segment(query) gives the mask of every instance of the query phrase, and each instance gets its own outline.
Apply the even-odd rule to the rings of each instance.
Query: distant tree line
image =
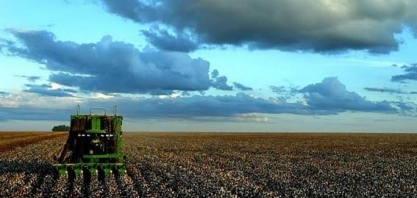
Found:
[[[52,131],[69,131],[70,130],[70,126],[64,125],[57,125],[59,126],[54,126],[52,129]]]

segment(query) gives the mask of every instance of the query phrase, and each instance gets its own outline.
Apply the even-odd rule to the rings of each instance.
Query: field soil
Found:
[[[113,174],[102,177],[97,176],[59,177],[53,166],[53,155],[58,155],[66,141],[67,133],[29,132],[1,132],[0,137],[0,197],[384,197],[412,197],[417,195],[417,134],[373,134],[267,133],[123,133],[123,148],[126,158],[127,174]]]

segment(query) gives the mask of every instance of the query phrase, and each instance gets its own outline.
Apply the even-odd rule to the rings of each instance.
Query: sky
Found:
[[[69,124],[69,116],[77,112],[77,105],[81,106],[81,113],[90,114],[90,108],[101,107],[106,109],[106,114],[113,114],[112,107],[117,104],[117,114],[124,116],[123,130],[128,131],[302,132],[417,132],[417,11],[417,1],[413,0],[273,0],[262,1],[248,0],[160,0],[156,1],[134,0],[120,1],[104,0],[61,0],[54,1],[22,0],[0,2],[0,92],[0,130],[49,130],[56,124]]]

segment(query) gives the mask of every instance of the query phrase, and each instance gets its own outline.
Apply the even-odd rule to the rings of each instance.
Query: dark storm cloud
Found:
[[[237,89],[243,91],[249,91],[254,90],[250,87],[248,87],[236,82],[233,82],[233,86]]]
[[[36,93],[40,95],[56,97],[72,97],[74,96],[70,93],[76,93],[76,91],[72,89],[60,89],[62,88],[56,89],[52,89],[51,90],[52,86],[44,84],[40,85],[32,84],[27,84],[24,86],[29,87],[23,91],[30,93]]]
[[[408,66],[402,66],[401,68],[404,70],[405,74],[398,75],[392,76],[391,80],[395,82],[402,82],[408,80],[417,80],[417,63],[415,63]]]
[[[194,59],[185,53],[175,52],[156,51],[148,48],[141,51],[137,49],[132,45],[127,43],[114,41],[110,36],[103,37],[101,41],[97,43],[79,44],[68,41],[56,41],[52,33],[44,31],[28,31],[24,32],[11,30],[9,31],[22,42],[26,48],[21,48],[14,44],[7,47],[10,54],[24,57],[45,64],[47,69],[54,71],[50,77],[50,81],[64,85],[74,87],[78,87],[82,90],[87,91],[99,91],[107,93],[113,92],[118,93],[171,93],[175,90],[184,91],[202,91],[206,90],[212,86],[221,89],[230,89],[226,84],[227,78],[223,76],[212,80],[209,76],[209,62],[200,58]]]
[[[314,109],[333,110],[338,112],[351,111],[376,112],[394,113],[398,111],[390,104],[392,103],[386,101],[376,102],[369,101],[355,92],[347,91],[345,86],[335,77],[329,77],[324,79],[321,83],[312,84],[305,87],[300,90],[300,92],[305,94],[305,98],[309,106]]]
[[[104,6],[110,12],[137,22],[165,27],[172,32],[168,34],[165,30],[157,29],[145,30],[144,34],[152,44],[162,49],[189,51],[196,48],[196,43],[221,45],[225,44],[238,45],[246,44],[253,48],[275,48],[283,50],[301,50],[321,52],[329,52],[349,50],[367,50],[373,53],[386,53],[398,49],[399,42],[393,35],[401,32],[404,27],[409,27],[416,36],[417,30],[417,15],[415,11],[417,1],[413,0],[341,0],[337,1],[319,0],[307,0],[295,1],[285,0],[267,1],[245,0],[229,0],[225,1],[215,0],[167,0],[151,1],[131,0],[121,3],[110,0],[102,0]],[[192,40],[187,39],[187,35],[193,38]]]

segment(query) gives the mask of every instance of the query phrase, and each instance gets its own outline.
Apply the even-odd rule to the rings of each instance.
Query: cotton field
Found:
[[[342,134],[262,133],[124,133],[123,138],[127,172],[123,174],[97,175],[84,174],[77,176],[59,176],[52,165],[54,161],[52,156],[59,154],[66,140],[66,133],[28,132],[2,132],[0,136],[0,197],[288,197],[292,196],[303,197],[400,197],[415,196],[417,192],[417,135],[409,134]]]

